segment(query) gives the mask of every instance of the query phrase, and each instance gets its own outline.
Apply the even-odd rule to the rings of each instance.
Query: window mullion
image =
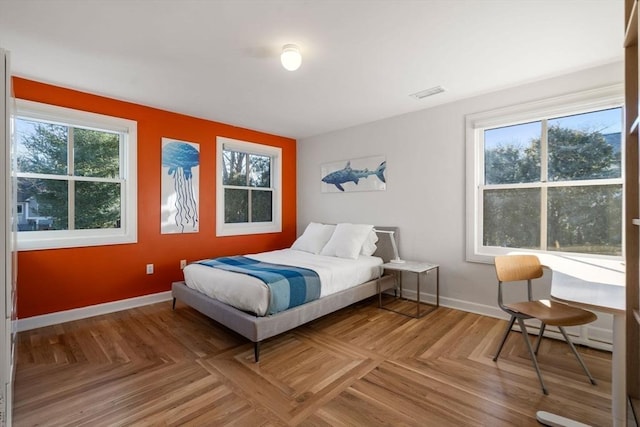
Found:
[[[68,174],[68,230],[75,230],[75,183],[72,177],[74,176],[74,138],[75,128],[69,127],[67,132],[68,136],[67,156]]]
[[[540,158],[541,176],[540,199],[540,250],[547,250],[548,244],[547,240],[548,232],[548,192],[547,194],[548,186],[548,131],[547,120],[541,120],[541,135]]]
[[[248,223],[252,223],[252,193],[250,185],[250,177],[251,173],[250,164],[250,154],[246,152],[245,160],[246,158],[246,171],[247,171],[246,175],[247,197],[248,198],[247,203],[247,207],[248,211],[247,213]]]

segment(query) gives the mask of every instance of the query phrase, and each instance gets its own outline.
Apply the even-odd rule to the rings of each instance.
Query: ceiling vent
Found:
[[[424,98],[444,92],[445,90],[446,89],[441,86],[436,86],[431,88],[409,95],[409,96],[414,98],[418,100],[424,99]]]

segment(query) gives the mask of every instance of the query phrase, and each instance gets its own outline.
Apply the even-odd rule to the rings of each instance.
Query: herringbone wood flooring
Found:
[[[71,426],[224,425],[251,426],[292,425],[319,426],[336,425],[491,426],[534,426],[536,410],[554,411],[592,425],[610,426],[610,353],[584,348],[579,349],[599,385],[591,386],[565,343],[545,338],[538,357],[550,394],[543,396],[520,334],[513,331],[497,364],[491,360],[507,322],[441,307],[420,319],[413,319],[377,308],[375,300],[371,298],[262,343],[261,363],[253,364],[253,346],[248,341],[179,302],[174,312],[168,302],[19,333],[15,389],[14,426]]]

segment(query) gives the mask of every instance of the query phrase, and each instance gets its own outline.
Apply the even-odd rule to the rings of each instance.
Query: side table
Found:
[[[420,306],[420,298],[421,276],[435,270],[436,278],[436,301],[434,309],[439,307],[439,265],[420,261],[406,261],[402,263],[392,262],[383,264],[382,266],[385,271],[392,271],[396,274],[397,285],[400,292],[398,297],[403,298],[402,273],[405,272],[415,273],[417,276],[416,303],[417,303],[415,316],[407,315],[411,317],[419,318],[426,313],[421,313]],[[402,314],[408,315],[407,314],[384,306],[382,304],[382,292],[379,292],[379,307]]]

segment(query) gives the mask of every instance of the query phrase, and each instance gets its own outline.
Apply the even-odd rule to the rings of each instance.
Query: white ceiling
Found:
[[[11,66],[15,75],[154,107],[298,139],[438,105],[447,102],[623,59],[623,0],[286,0],[0,0],[0,46],[11,51]],[[303,54],[303,65],[297,72],[284,71],[279,62],[279,50],[286,43],[298,43]],[[444,86],[448,91],[423,100],[411,99],[410,94],[438,85]]]

